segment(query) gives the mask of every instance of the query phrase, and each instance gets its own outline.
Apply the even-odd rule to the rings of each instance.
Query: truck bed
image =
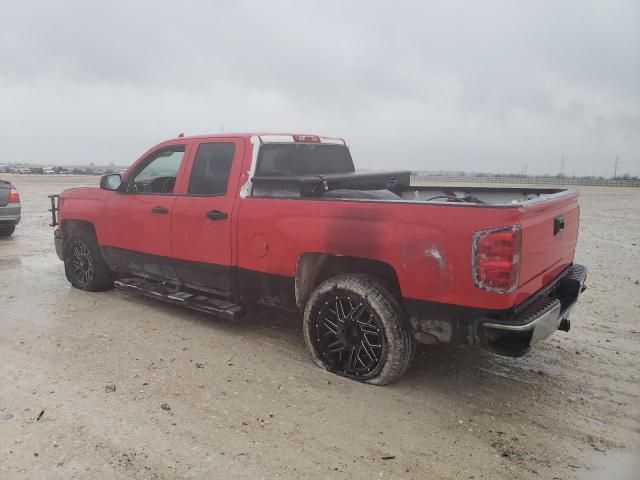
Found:
[[[501,187],[479,187],[446,185],[448,186],[414,186],[404,190],[400,193],[401,199],[420,202],[433,201],[457,201],[461,199],[468,203],[474,203],[494,206],[520,204],[526,202],[532,203],[543,201],[550,198],[556,198],[569,191],[565,189],[541,188]]]
[[[449,203],[454,202],[490,206],[540,202],[560,196],[569,190],[554,188],[489,187],[456,186],[452,185],[440,186],[410,186],[410,171],[395,171],[393,172],[354,172],[316,176],[256,176],[252,177],[253,197],[294,198],[309,197],[330,199],[399,201],[420,203],[425,202]]]
[[[282,200],[295,199],[303,200],[302,211],[317,218],[315,223],[306,227],[320,238],[326,236],[327,228],[337,236],[317,246],[317,251],[335,250],[337,245],[342,245],[340,254],[358,256],[365,249],[368,256],[393,264],[403,264],[405,269],[398,272],[402,290],[410,297],[473,307],[483,305],[496,309],[510,309],[522,303],[549,284],[572,265],[579,223],[578,195],[575,191],[559,188],[462,186],[411,186],[409,172],[356,172],[320,176],[283,176],[251,177],[252,197],[264,206],[272,199]],[[488,292],[469,287],[470,279],[471,235],[475,231],[512,226],[520,228],[522,245],[518,287],[508,294]],[[297,202],[278,207],[272,221],[283,224]],[[401,249],[400,258],[389,259],[397,244]],[[284,251],[280,264],[295,263],[293,258],[285,260],[287,255]],[[428,263],[416,269],[416,261],[420,264],[427,259]],[[306,223],[294,214],[295,223]],[[387,244],[379,249],[371,247],[382,243]],[[333,226],[323,227],[325,221]]]

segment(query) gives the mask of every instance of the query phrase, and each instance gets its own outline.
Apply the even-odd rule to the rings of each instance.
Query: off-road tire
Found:
[[[416,343],[404,314],[397,300],[374,276],[357,274],[346,274],[333,277],[321,283],[312,293],[305,307],[303,319],[303,331],[305,343],[315,364],[336,374],[359,381],[377,385],[386,385],[398,380],[411,364],[415,351]],[[324,308],[332,308],[332,302],[336,302],[339,296],[343,299],[345,295],[356,300],[371,313],[384,339],[378,362],[371,370],[362,372],[346,371],[336,366],[319,337],[318,324],[321,320],[320,315]]]
[[[15,224],[7,223],[0,223],[0,237],[6,237],[10,236],[14,233],[15,229]]]
[[[113,273],[108,267],[102,256],[94,235],[90,230],[81,230],[76,232],[69,238],[65,239],[64,248],[64,259],[65,273],[66,277],[73,287],[83,290],[95,292],[108,290],[113,288]],[[80,250],[85,251],[92,266],[92,273],[89,278],[79,278],[73,264],[74,260],[74,251],[77,247]]]

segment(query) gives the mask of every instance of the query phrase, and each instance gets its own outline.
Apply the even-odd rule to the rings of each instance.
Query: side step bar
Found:
[[[234,320],[240,317],[242,313],[242,307],[236,304],[217,298],[197,293],[191,293],[181,290],[174,285],[155,282],[141,278],[134,277],[116,280],[114,284],[117,288],[161,300],[167,302],[203,312],[217,315],[230,320]]]

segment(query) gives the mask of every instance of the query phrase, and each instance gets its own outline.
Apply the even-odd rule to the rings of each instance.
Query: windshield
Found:
[[[349,173],[355,170],[348,148],[344,145],[322,144],[308,144],[298,143],[296,144],[267,144],[261,146],[257,162],[256,176],[311,176],[325,174]]]

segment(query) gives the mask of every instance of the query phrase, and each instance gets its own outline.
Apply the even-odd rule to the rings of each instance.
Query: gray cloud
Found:
[[[301,131],[343,136],[350,142],[357,163],[364,168],[457,169],[517,172],[525,162],[532,173],[557,173],[561,155],[566,155],[566,171],[581,174],[610,175],[615,154],[623,156],[623,171],[640,172],[640,5],[634,2],[406,2],[399,5],[386,2],[228,2],[213,5],[209,2],[18,2],[4,6],[0,47],[0,137],[8,160],[47,163],[129,163],[150,146],[182,131],[189,133],[219,132],[222,121],[226,131]]]

